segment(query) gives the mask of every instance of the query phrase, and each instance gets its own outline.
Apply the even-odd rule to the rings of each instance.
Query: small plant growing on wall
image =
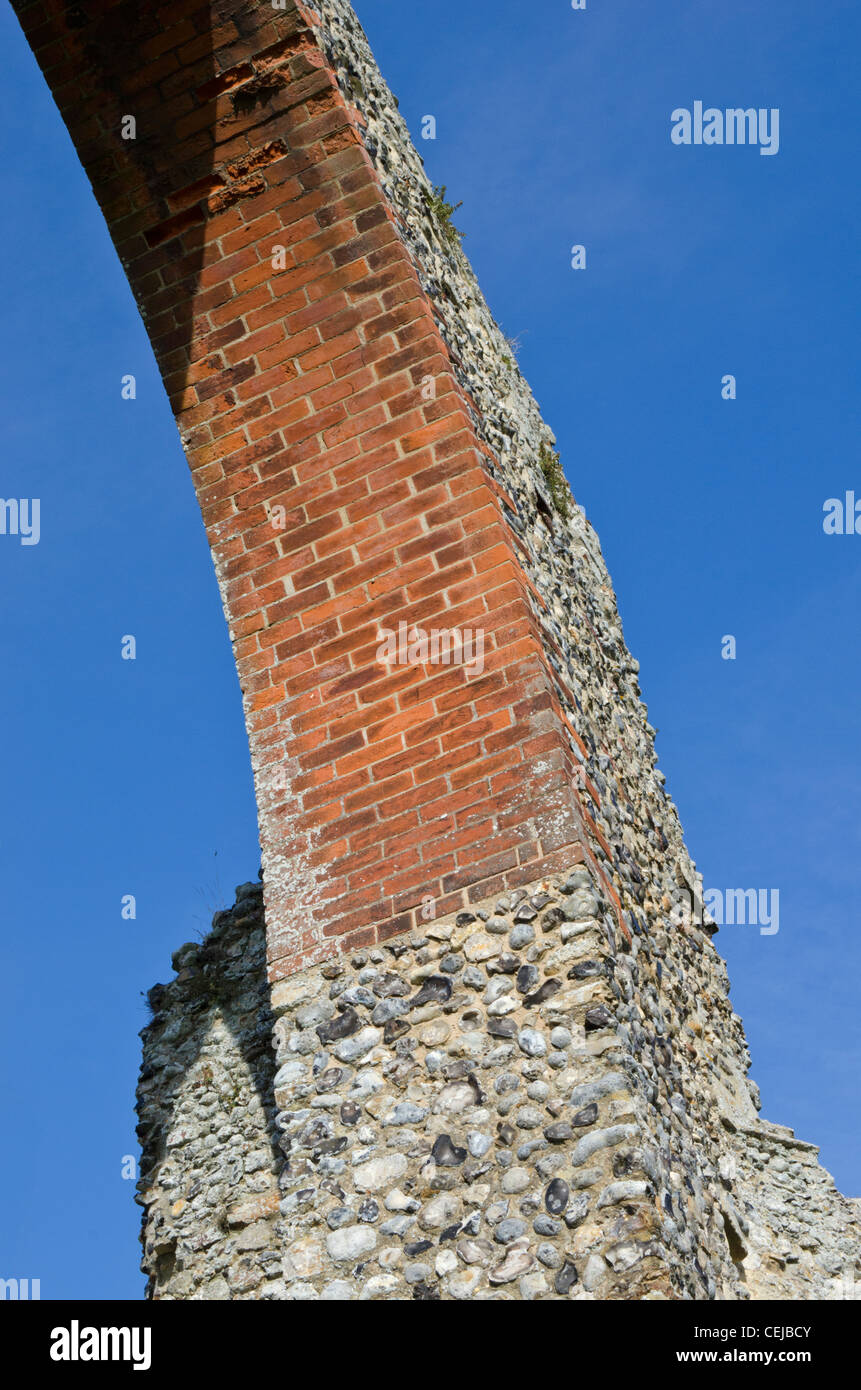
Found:
[[[569,518],[571,497],[569,486],[560,462],[560,454],[544,442],[539,450],[539,465],[558,513],[565,519]]]
[[[453,214],[463,205],[462,201],[457,204],[450,204],[446,198],[447,186],[434,186],[433,190],[423,189],[422,194],[428,211],[438,226],[445,240],[452,246],[459,245],[464,234],[457,229],[451,221]]]

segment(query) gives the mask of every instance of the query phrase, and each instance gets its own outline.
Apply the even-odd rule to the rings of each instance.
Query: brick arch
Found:
[[[210,544],[239,672],[257,796],[271,978],[411,928],[426,896],[439,914],[588,855],[588,838],[573,784],[569,744],[535,615],[540,599],[524,572],[504,513],[509,501],[486,469],[486,454],[421,281],[362,140],[361,116],[343,94],[318,40],[313,11],[289,0],[283,10],[236,0],[189,1],[153,10],[125,0],[12,0],[84,166],[140,308],[183,441]],[[470,677],[461,666],[383,665],[377,658],[380,624],[395,631],[400,623],[479,629],[485,634],[484,670]],[[135,117],[135,139],[122,139],[122,121]],[[421,388],[434,378],[433,400]]]

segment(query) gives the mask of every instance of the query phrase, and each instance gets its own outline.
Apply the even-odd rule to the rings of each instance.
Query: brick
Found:
[[[45,27],[40,58],[126,265],[186,447],[201,510],[220,575],[261,792],[274,765],[291,767],[292,794],[260,797],[264,868],[278,854],[301,856],[322,874],[319,898],[301,906],[302,925],[289,952],[281,922],[301,909],[271,898],[270,968],[274,978],[328,952],[389,939],[416,926],[415,908],[428,891],[453,912],[477,887],[530,873],[579,833],[600,846],[602,833],[570,795],[576,702],[549,662],[558,660],[536,617],[544,602],[525,577],[521,544],[504,517],[516,504],[488,474],[492,466],[409,253],[359,137],[360,116],[342,97],[303,9],[283,13],[219,3],[217,29],[199,8],[142,10],[134,58],[92,85],[93,109],[80,108],[80,74],[99,62],[54,0],[32,7],[19,0],[25,31]],[[383,667],[375,660],[379,628],[403,621],[428,628],[481,627],[485,633],[485,671],[472,679],[459,666]],[[147,158],[138,160],[106,139],[116,105],[141,114]],[[437,398],[425,402],[420,387],[426,375],[436,378]],[[275,244],[286,247],[284,271],[271,266]],[[272,527],[273,506],[285,508],[286,526]]]

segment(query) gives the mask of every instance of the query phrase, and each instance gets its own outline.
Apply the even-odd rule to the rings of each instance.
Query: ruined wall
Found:
[[[654,740],[596,536],[581,510],[544,476],[554,443],[455,238],[435,211],[419,159],[350,6],[341,0],[249,7],[232,0],[143,9],[125,0],[16,0],[16,8],[80,154],[139,303],[176,415],[210,541],[242,685],[260,817],[264,889],[249,885],[203,945],[179,951],[177,980],[153,992],[140,1089],[144,1258],[152,1296],[182,1298],[680,1298],[809,1297],[852,1284],[858,1252],[858,1209],[838,1195],[808,1146],[759,1121],[746,1044],[708,924],[673,911],[680,888],[695,903],[701,886],[655,759]],[[482,629],[488,646],[483,672],[380,664],[377,633],[401,622]]]
[[[672,1060],[697,1036],[716,1058],[733,1058],[738,1028],[724,994],[721,968],[707,940],[699,943],[700,971],[673,942],[661,942],[660,960],[636,937],[632,951],[618,949],[608,905],[584,866],[427,926],[426,930],[295,975],[269,988],[265,982],[261,888],[245,884],[231,913],[219,913],[209,939],[176,952],[177,978],[150,994],[156,1017],[144,1032],[144,1066],[139,1087],[144,1261],[151,1296],[160,1298],[427,1299],[855,1298],[861,1230],[858,1205],[839,1196],[811,1146],[754,1117],[729,1063],[693,1073]],[[651,1056],[634,1046],[628,1021],[680,970],[702,990],[690,1034],[667,999],[666,1027]],[[709,1129],[696,1117],[700,1108],[714,1120]]]
[[[142,1151],[138,1199],[144,1207],[142,1229],[143,1267],[149,1276],[148,1295],[221,1299],[266,1296],[267,1288],[280,1287],[281,1260],[271,1221],[278,1215],[277,1146],[273,1085],[274,1072],[261,886],[248,883],[238,890],[234,908],[217,914],[206,942],[184,944],[172,957],[176,978],[169,986],[155,986],[147,996],[154,1018],[142,1032],[144,1060],[138,1083],[138,1135]]]

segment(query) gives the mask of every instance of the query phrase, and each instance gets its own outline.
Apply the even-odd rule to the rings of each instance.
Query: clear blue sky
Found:
[[[728,926],[716,938],[729,963],[735,1006],[745,1019],[766,1115],[816,1142],[844,1192],[860,1195],[858,998],[861,729],[858,712],[861,536],[824,536],[822,502],[861,486],[857,438],[857,5],[848,0],[592,1],[579,13],[565,0],[437,0],[433,6],[357,0],[357,10],[416,139],[425,113],[438,117],[437,142],[418,141],[431,177],[464,204],[456,219],[488,300],[507,334],[521,339],[520,363],[557,435],[566,471],[604,546],[671,791],[707,886],[780,889],[780,933]],[[212,568],[185,461],[144,331],[85,177],[10,10],[0,17],[6,76],[0,90],[3,175],[1,496],[42,499],[41,543],[31,547],[0,536],[3,659],[0,872],[4,888],[0,1011],[3,1120],[0,1276],[41,1278],[43,1297],[139,1298],[138,1213],[121,1159],[135,1150],[133,1102],[146,988],[170,976],[170,957],[259,867],[251,774],[236,677]],[[695,102],[780,109],[780,154],[764,159],[755,148],[674,147],[669,115]],[[587,270],[569,269],[571,244],[587,245]],[[120,400],[122,374],[137,375],[137,401]],[[120,661],[122,635],[136,635],[137,661]],[[721,400],[721,377],[736,374],[738,400]],[[737,637],[737,661],[721,660],[722,635]],[[120,917],[124,893],[137,895],[137,920]]]

